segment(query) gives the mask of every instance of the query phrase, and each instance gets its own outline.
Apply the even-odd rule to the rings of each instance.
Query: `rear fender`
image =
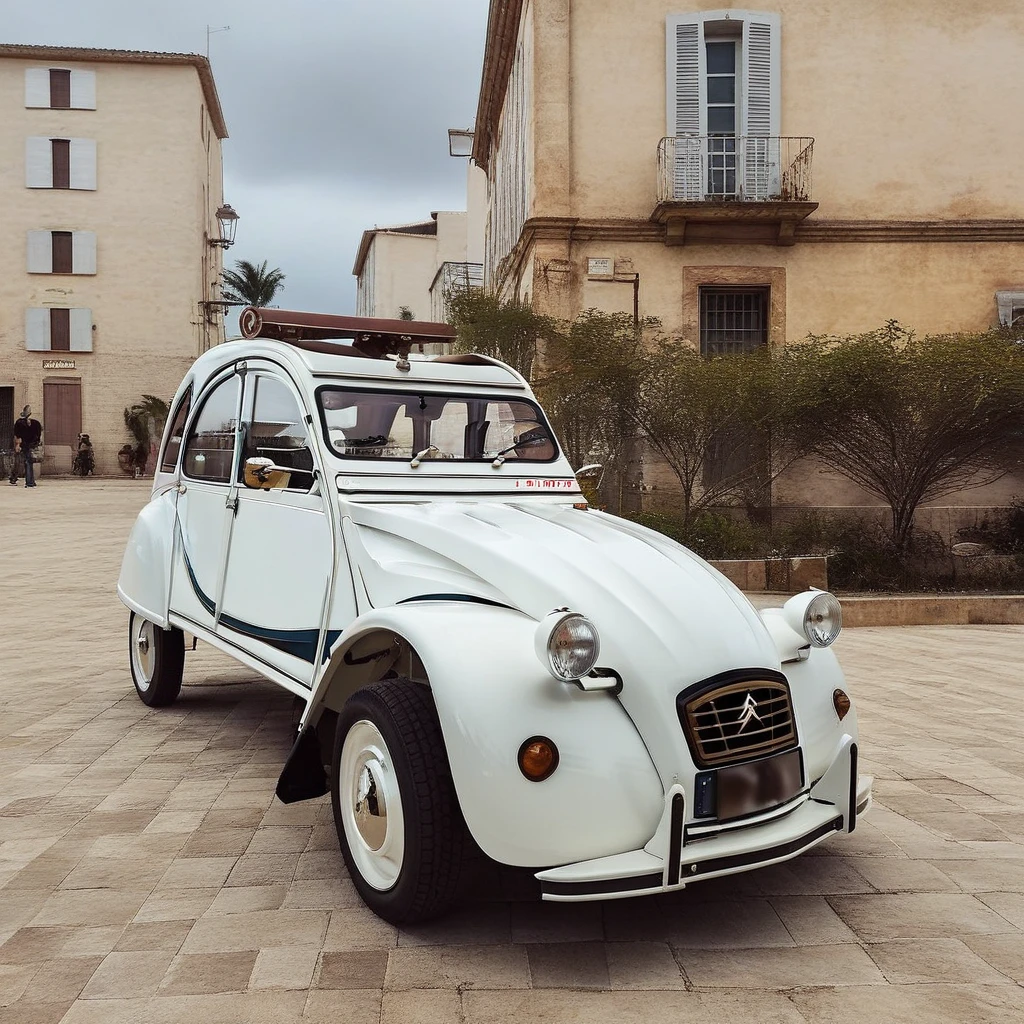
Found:
[[[412,680],[409,685],[428,684],[432,690],[461,809],[473,838],[488,856],[503,863],[535,867],[607,855],[642,846],[656,830],[663,803],[662,784],[641,738],[615,697],[604,691],[587,692],[554,679],[538,659],[533,644],[538,622],[515,610],[467,602],[410,603],[365,614],[352,625],[335,648],[329,664],[310,699],[293,752],[278,784],[279,797],[297,799],[325,791],[315,769],[309,770],[311,739],[303,739],[327,708],[339,712],[352,692],[393,670]],[[559,767],[545,782],[531,783],[519,771],[517,757],[522,743],[534,736],[546,736],[559,747]],[[307,765],[304,786],[300,763]]]
[[[176,490],[167,490],[153,498],[140,512],[130,534],[123,558],[117,586],[118,597],[128,608],[165,629],[170,628],[168,617],[171,573],[175,527],[175,506]]]

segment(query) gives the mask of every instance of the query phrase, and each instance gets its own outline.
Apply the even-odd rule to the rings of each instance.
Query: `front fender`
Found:
[[[130,609],[163,628],[169,628],[168,611],[175,522],[174,490],[157,496],[141,510],[131,531],[123,558],[117,586],[118,598]]]
[[[642,846],[654,832],[663,809],[663,788],[645,745],[617,699],[606,692],[586,692],[553,679],[533,650],[537,621],[515,610],[467,602],[440,601],[411,603],[373,611],[354,622],[334,650],[329,665],[311,697],[302,725],[305,731],[326,707],[339,710],[353,690],[379,677],[401,658],[403,644],[413,649],[433,693],[460,806],[474,840],[489,857],[506,864],[539,867],[610,855]],[[528,782],[518,769],[517,756],[523,741],[540,734],[555,742],[560,753],[559,768],[543,783]]]

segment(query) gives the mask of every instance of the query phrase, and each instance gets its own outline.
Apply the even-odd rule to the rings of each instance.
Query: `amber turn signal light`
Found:
[[[851,701],[847,694],[841,689],[834,689],[833,698],[834,706],[839,719],[843,720],[850,710],[851,706]]]
[[[556,770],[559,760],[557,748],[551,740],[542,736],[535,736],[526,740],[519,749],[518,756],[519,767],[524,777],[530,781],[539,782],[546,780]]]

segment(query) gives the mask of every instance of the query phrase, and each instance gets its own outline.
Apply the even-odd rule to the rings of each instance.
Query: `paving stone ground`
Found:
[[[477,899],[444,922],[398,930],[363,909],[345,872],[326,799],[283,807],[272,793],[298,717],[293,699],[206,646],[187,656],[185,687],[172,709],[150,711],[135,697],[127,667],[126,615],[113,588],[128,528],[149,493],[144,482],[43,480],[35,491],[0,486],[0,898],[0,1024],[91,1024],[283,1022],[503,1024],[507,1022],[675,1022],[1016,1021],[1024,1018],[1024,627],[934,627],[850,630],[838,644],[861,717],[863,766],[876,775],[876,807],[846,842],[838,838],[793,862],[660,898],[567,905]]]

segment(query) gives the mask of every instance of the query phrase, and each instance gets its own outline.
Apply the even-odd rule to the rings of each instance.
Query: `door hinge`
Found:
[[[233,513],[236,517],[239,505],[239,501],[237,495],[226,498],[225,507]]]

